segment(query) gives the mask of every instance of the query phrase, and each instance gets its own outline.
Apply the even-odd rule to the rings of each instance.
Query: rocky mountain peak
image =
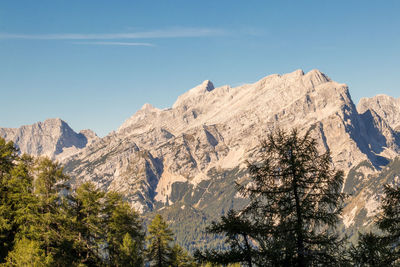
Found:
[[[195,102],[200,98],[202,98],[205,94],[214,90],[215,88],[212,82],[208,80],[205,80],[199,85],[191,89],[187,92],[180,96],[178,98],[174,104],[173,103],[173,108],[175,108],[179,106],[189,105]]]
[[[147,111],[156,110],[156,108],[152,105],[148,103],[145,103],[141,108],[141,110]]]
[[[18,128],[0,128],[0,136],[10,141],[13,141],[22,153],[27,153],[36,156],[40,156],[44,155],[54,159],[60,159],[68,155],[75,153],[86,146],[88,142],[88,140],[97,137],[94,133],[90,134],[87,132],[78,134],[64,121],[59,118],[51,118],[44,121],[35,123],[31,125],[25,125]],[[87,133],[89,137],[85,137]]]

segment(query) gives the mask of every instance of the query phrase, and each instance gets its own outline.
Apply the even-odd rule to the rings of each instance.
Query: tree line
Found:
[[[106,193],[96,188],[94,184],[87,182],[80,185],[73,191],[69,185],[70,178],[63,173],[63,167],[47,158],[35,158],[25,155],[19,156],[18,151],[12,142],[7,142],[0,137],[0,266],[145,266],[194,266],[194,261],[183,248],[173,242],[173,233],[160,215],[156,216],[149,226],[147,234],[143,228],[143,222],[139,215],[123,198],[120,194],[111,191]]]
[[[337,231],[341,213],[347,196],[342,192],[343,172],[334,169],[329,151],[321,154],[317,148],[317,143],[309,131],[303,136],[295,129],[288,133],[281,130],[272,133],[261,143],[258,162],[248,163],[249,182],[235,185],[240,194],[249,200],[249,204],[241,210],[231,210],[218,221],[211,222],[206,231],[213,235],[223,236],[227,249],[223,250],[208,249],[196,252],[193,259],[184,249],[173,243],[173,233],[160,215],[156,215],[145,233],[140,215],[116,192],[103,192],[90,183],[84,183],[72,190],[60,165],[46,158],[35,159],[25,155],[19,156],[13,143],[0,138],[0,264],[7,266],[211,266],[229,266],[234,265],[251,266],[396,266],[400,264],[399,250],[400,230],[400,188],[386,185],[382,205],[382,212],[376,217],[376,225],[381,234],[360,233],[357,244],[349,244],[346,236],[341,237]]]

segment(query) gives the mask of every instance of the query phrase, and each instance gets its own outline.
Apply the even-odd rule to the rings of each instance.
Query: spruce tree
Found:
[[[163,219],[161,215],[157,214],[152,221],[148,227],[148,234],[147,239],[149,243],[147,250],[147,258],[150,263],[150,266],[155,266],[159,267],[170,266],[172,262],[172,248],[170,243],[173,241],[173,233],[168,227],[167,223]]]

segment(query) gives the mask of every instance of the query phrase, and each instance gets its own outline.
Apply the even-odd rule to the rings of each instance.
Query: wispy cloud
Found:
[[[39,40],[101,40],[124,39],[144,39],[167,38],[201,37],[225,35],[227,32],[223,30],[219,29],[205,28],[170,28],[170,29],[147,31],[138,32],[120,33],[89,33],[85,34],[79,33],[68,33],[46,34],[26,34],[4,33],[0,33],[0,39],[16,39]]]
[[[154,47],[155,45],[150,43],[146,43],[128,42],[109,42],[95,41],[93,42],[73,42],[73,44],[93,45],[102,45],[119,46],[141,46]]]

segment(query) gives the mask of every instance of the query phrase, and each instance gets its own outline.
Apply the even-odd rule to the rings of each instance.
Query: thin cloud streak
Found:
[[[90,33],[88,34],[72,33],[52,34],[22,34],[4,33],[0,33],[0,39],[16,39],[39,40],[99,40],[122,39],[136,39],[169,38],[199,37],[216,36],[225,35],[226,31],[220,29],[202,28],[175,28],[171,29],[161,30],[138,32],[128,33],[106,33],[94,34]]]
[[[91,45],[102,45],[119,46],[142,46],[151,47],[155,47],[155,45],[150,43],[141,43],[123,42],[73,42],[73,44]]]

